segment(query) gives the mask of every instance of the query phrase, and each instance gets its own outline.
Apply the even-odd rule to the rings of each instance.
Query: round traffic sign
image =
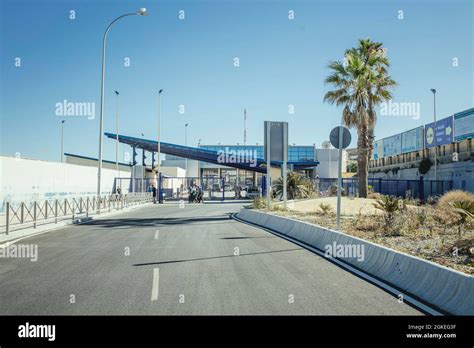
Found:
[[[343,149],[347,148],[350,144],[351,140],[351,135],[347,127],[342,126],[338,126],[338,127],[333,128],[331,132],[330,133],[330,141],[332,145],[336,148],[339,148],[339,132],[341,127],[343,128],[342,130],[343,134],[342,139],[342,147]]]

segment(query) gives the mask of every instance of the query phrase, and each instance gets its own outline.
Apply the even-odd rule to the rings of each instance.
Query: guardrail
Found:
[[[131,206],[145,203],[153,201],[152,193],[141,193],[116,194],[101,196],[72,198],[68,199],[38,202],[36,201],[28,203],[23,202],[15,204],[8,202],[6,203],[5,220],[5,225],[0,227],[4,227],[5,231],[1,232],[7,235],[12,231],[12,227],[29,224],[35,229],[39,223],[58,223],[59,219],[65,220],[66,218],[74,220],[79,215],[84,215],[88,218],[90,214],[99,214],[103,211],[119,210]]]

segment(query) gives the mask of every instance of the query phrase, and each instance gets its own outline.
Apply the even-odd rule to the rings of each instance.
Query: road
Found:
[[[175,204],[149,205],[108,218],[95,220],[88,224],[76,225],[22,240],[18,244],[38,245],[38,259],[35,263],[28,259],[0,258],[0,314],[31,315],[106,315],[110,314],[125,315],[326,315],[417,315],[422,313],[375,286],[340,268],[322,257],[258,228],[231,219],[230,214],[237,211],[242,204],[230,202],[222,204],[186,205],[182,208]]]

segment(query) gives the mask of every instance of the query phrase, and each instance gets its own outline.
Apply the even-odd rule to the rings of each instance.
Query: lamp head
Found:
[[[436,93],[436,89],[431,89],[432,94],[433,93]]]
[[[160,95],[163,91],[163,89],[160,89],[159,92]]]
[[[116,91],[114,91],[116,95],[119,95],[119,92],[115,90]]]
[[[146,8],[140,8],[137,14],[138,15],[144,16],[148,15],[148,13]]]

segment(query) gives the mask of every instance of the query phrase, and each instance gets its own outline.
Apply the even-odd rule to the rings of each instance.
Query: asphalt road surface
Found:
[[[238,210],[242,204],[230,202],[222,204],[171,205],[148,205],[135,210],[81,225],[76,225],[22,240],[16,244],[38,245],[38,259],[35,263],[28,259],[0,258],[0,314],[25,315],[105,315],[109,314],[126,315],[376,315],[416,315],[422,313],[406,304],[398,302],[398,298],[342,269],[322,257],[258,228],[232,220],[229,214]]]

